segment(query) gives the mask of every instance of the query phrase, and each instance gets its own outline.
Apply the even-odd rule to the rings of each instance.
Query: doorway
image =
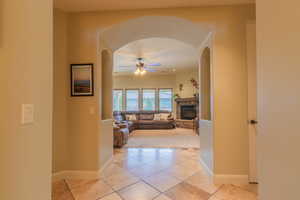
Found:
[[[137,19],[128,21],[101,32],[99,36],[98,52],[102,52],[104,49],[108,51],[110,55],[108,57],[112,58],[114,53],[123,46],[131,42],[147,38],[153,38],[157,37],[173,39],[190,45],[197,50],[198,58],[202,53],[203,49],[202,47],[204,43],[208,41],[208,38],[211,38],[211,29],[207,28],[207,26],[197,25],[182,19],[174,17],[142,17]],[[100,132],[107,132],[107,130],[111,130],[105,137],[109,137],[113,138],[113,130],[107,126],[112,127],[113,120],[112,119],[101,119],[99,129]],[[112,103],[109,103],[100,109],[101,116],[111,116],[113,108]],[[108,94],[102,91],[99,102],[109,101],[113,102],[112,93]],[[112,61],[102,61],[105,57],[99,56],[100,67],[102,63],[109,63],[111,68],[113,65]],[[110,78],[106,83],[102,81],[102,85],[112,85],[112,81]],[[102,157],[109,157],[106,150],[105,153]],[[145,27],[142,31],[137,28],[141,26]],[[118,40],[110,38],[114,34],[114,38],[118,38]],[[179,25],[176,27],[172,26],[175,23]],[[102,80],[104,80],[108,77],[105,75]],[[155,29],[158,25],[161,29]],[[153,96],[159,96],[159,93],[158,93]],[[100,135],[100,142],[101,138],[105,136]],[[147,90],[152,88],[143,88]],[[121,29],[123,32],[117,31]],[[112,73],[108,76],[112,77]],[[142,97],[138,95],[138,99]],[[187,34],[191,37],[186,37]],[[125,92],[125,99],[126,97],[126,90]],[[199,122],[195,125],[198,126]],[[162,87],[157,89],[163,89]],[[112,142],[110,145],[113,146]],[[127,32],[131,34],[126,34]],[[112,152],[112,150],[108,152]]]
[[[199,54],[196,48],[184,42],[169,38],[154,37],[156,38],[147,38],[131,42],[114,51],[113,88],[113,109],[115,125],[120,127],[120,130],[116,128],[116,131],[122,131],[127,135],[124,142],[119,142],[121,135],[115,142],[118,147],[154,147],[177,148],[199,148],[198,120],[199,112],[199,83],[198,66]]]

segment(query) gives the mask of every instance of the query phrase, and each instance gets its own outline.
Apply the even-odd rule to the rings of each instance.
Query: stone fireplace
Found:
[[[176,103],[177,103],[176,110],[176,117],[177,119],[188,120],[192,120],[198,117],[199,111],[198,112],[199,108],[198,98],[194,97],[190,98],[179,98],[175,99]]]

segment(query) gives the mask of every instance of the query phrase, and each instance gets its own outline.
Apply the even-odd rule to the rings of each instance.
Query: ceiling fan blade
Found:
[[[149,68],[145,68],[146,71],[152,72],[156,72],[157,70]]]
[[[147,65],[149,66],[161,66],[161,63],[151,63],[149,64]]]

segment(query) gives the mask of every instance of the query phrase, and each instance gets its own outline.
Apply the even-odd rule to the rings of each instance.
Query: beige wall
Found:
[[[300,114],[300,81],[299,77],[300,71],[299,47],[300,41],[300,28],[298,20],[300,16],[299,8],[300,2],[296,0],[279,0],[275,1],[261,0],[257,2],[257,36],[258,80],[258,131],[259,181],[260,199],[264,200],[299,199],[299,194],[300,160],[298,154],[300,147],[299,143],[300,139],[299,112]]]
[[[69,150],[68,147],[68,121],[67,102],[67,98],[69,94],[68,80],[67,77],[69,77],[69,71],[67,59],[67,14],[64,13],[58,10],[55,10],[54,15],[54,53],[53,88],[54,92],[53,99],[53,132],[52,136],[53,140],[53,147],[52,151],[53,155],[52,167],[52,171],[56,172],[68,169]]]
[[[40,199],[49,200],[51,197],[51,148],[52,140],[51,136],[52,110],[52,9],[53,4],[51,0],[46,0],[42,1],[36,0],[2,0],[0,3],[0,64],[1,68],[0,79],[1,96],[0,101],[0,138],[0,156],[1,160],[0,169],[0,200],[14,200],[18,199],[29,200],[35,200]],[[34,104],[34,123],[31,124],[21,125],[21,104]]]
[[[253,5],[247,6],[235,6],[169,9],[156,9],[133,11],[96,12],[92,13],[75,13],[69,14],[68,27],[68,55],[69,63],[92,62],[97,64],[97,36],[98,31],[116,24],[132,19],[143,16],[174,16],[186,19],[196,23],[212,24],[216,29],[213,46],[214,50],[213,62],[214,62],[214,88],[215,103],[214,107],[216,115],[214,127],[215,131],[214,146],[215,163],[214,172],[218,174],[248,174],[248,148],[247,125],[247,81],[246,58],[246,21],[255,19],[255,10]],[[101,166],[96,165],[98,157],[93,150],[97,148],[97,144],[94,143],[99,122],[99,117],[98,108],[94,115],[89,112],[90,108],[97,108],[99,93],[97,89],[95,97],[85,97],[76,99],[72,98],[68,98],[68,108],[70,140],[71,158],[70,162],[73,169],[96,169]],[[95,66],[95,73],[101,73],[97,66]],[[98,134],[106,134],[102,132]]]
[[[114,76],[113,81],[114,86],[112,86],[116,89],[129,88],[174,88],[176,78],[174,74],[162,75],[155,75],[147,74],[143,76],[128,75],[120,76]]]
[[[193,77],[199,84],[199,78],[198,69],[198,65],[197,68],[190,69],[182,71],[177,71],[175,79],[176,79],[174,89],[175,87],[174,93],[175,93],[179,94],[181,98],[186,98],[195,96],[194,95],[194,93],[198,93],[197,89],[194,88],[190,81]],[[183,84],[183,90],[181,91],[179,91],[179,84]]]

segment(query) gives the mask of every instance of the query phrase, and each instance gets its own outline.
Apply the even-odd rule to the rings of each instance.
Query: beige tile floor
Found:
[[[182,149],[160,148],[125,148],[115,150],[113,162],[106,168],[102,171],[100,179],[94,180],[62,180],[53,183],[52,200],[257,200],[257,185],[215,185],[208,176],[198,160],[199,149]]]

